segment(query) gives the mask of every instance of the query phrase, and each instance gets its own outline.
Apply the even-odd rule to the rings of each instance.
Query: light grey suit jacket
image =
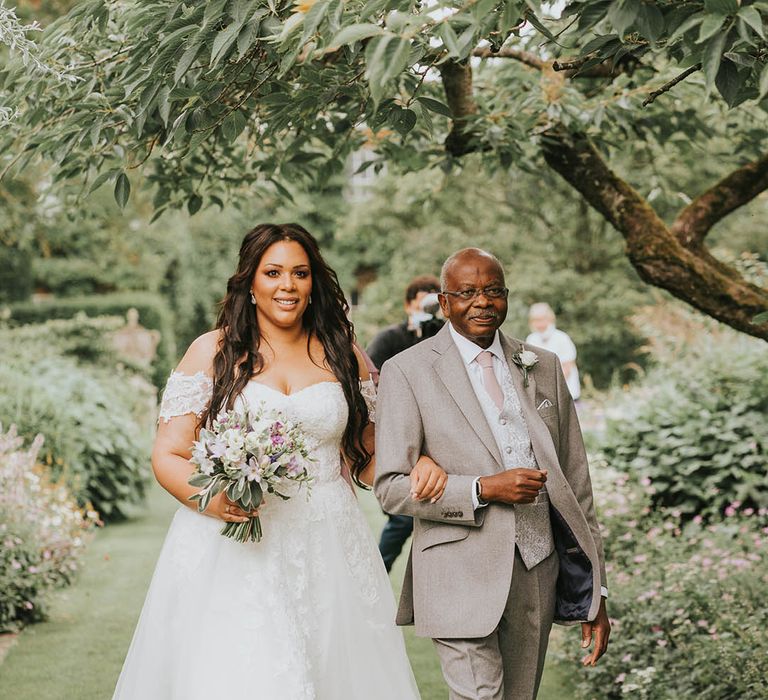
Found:
[[[385,512],[414,516],[414,536],[397,617],[397,624],[415,624],[417,635],[438,638],[468,638],[488,636],[498,625],[509,594],[514,557],[515,525],[513,506],[493,503],[475,512],[471,498],[474,477],[502,472],[502,457],[471,384],[462,359],[446,325],[439,333],[389,360],[382,369],[377,403],[375,492]],[[595,619],[599,606],[601,585],[606,585],[602,544],[595,513],[587,459],[574,406],[558,359],[554,354],[502,335],[501,342],[517,389],[539,468],[548,470],[547,486],[555,544],[560,558],[555,621],[564,624]],[[434,459],[449,475],[444,495],[435,505],[411,500],[409,472],[422,453]],[[522,372],[512,361],[512,355],[524,348],[536,352],[539,361],[529,374],[529,386],[524,388]],[[536,410],[547,399],[552,406]]]

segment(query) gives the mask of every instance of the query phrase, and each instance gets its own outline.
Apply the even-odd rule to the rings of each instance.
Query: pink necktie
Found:
[[[478,355],[476,359],[482,370],[482,379],[484,387],[486,391],[497,407],[501,412],[504,402],[504,395],[495,374],[493,367],[493,354],[488,351],[483,351]]]

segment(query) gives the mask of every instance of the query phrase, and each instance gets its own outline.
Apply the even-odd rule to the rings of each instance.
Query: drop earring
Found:
[[[310,296],[308,300],[308,304],[311,305],[312,303],[312,297]]]
[[[254,294],[252,290],[250,293],[251,304],[256,305],[256,299]]]

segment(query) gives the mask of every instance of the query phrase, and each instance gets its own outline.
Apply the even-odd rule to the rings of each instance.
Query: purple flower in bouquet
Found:
[[[244,510],[258,509],[268,494],[287,500],[305,487],[309,496],[312,478],[308,472],[309,453],[300,424],[283,420],[282,414],[277,411],[267,412],[263,407],[255,413],[231,411],[219,417],[209,429],[201,429],[199,439],[193,445],[191,462],[197,467],[189,481],[191,485],[200,487],[200,491],[192,496],[191,500],[197,501],[199,511],[203,512],[213,497],[222,492]],[[221,533],[240,541],[259,541],[262,536],[261,520],[256,516],[243,523],[227,523]]]

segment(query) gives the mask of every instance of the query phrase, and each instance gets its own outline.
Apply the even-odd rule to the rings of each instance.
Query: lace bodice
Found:
[[[326,381],[313,384],[291,394],[287,395],[256,380],[251,380],[236,401],[236,407],[241,407],[245,404],[254,411],[263,404],[266,408],[281,410],[290,418],[300,423],[308,441],[313,460],[312,467],[316,481],[327,481],[338,477],[340,473],[340,445],[348,417],[348,409],[341,384],[335,381]],[[193,376],[174,371],[170,376],[164,392],[160,410],[160,419],[168,422],[172,417],[187,414],[201,415],[210,400],[212,389],[212,379],[200,371]],[[371,420],[375,420],[375,388],[372,381],[367,380],[361,383],[361,392],[365,398]]]

